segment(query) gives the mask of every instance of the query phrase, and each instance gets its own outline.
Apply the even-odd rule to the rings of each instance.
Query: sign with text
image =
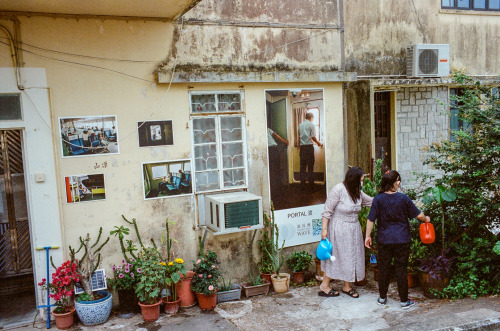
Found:
[[[324,204],[316,205],[280,210],[274,212],[275,216],[275,221],[279,229],[279,240],[280,246],[284,239],[285,241],[285,247],[293,246],[316,242],[319,242],[321,238],[321,229],[322,227],[321,214],[324,208]]]

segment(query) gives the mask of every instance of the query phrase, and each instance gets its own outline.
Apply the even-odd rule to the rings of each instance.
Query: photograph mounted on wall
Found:
[[[87,202],[90,201],[103,200],[106,198],[105,187],[104,174],[93,174],[91,175],[77,175],[65,177],[66,193],[67,203]]]
[[[143,163],[144,198],[146,199],[161,198],[184,195],[193,193],[192,188],[191,163],[189,160],[178,160],[176,161],[167,161],[147,163]]]
[[[100,154],[119,154],[117,116],[113,115],[105,115],[103,116],[59,117],[62,154],[63,157],[72,157],[93,155]]]
[[[149,147],[158,146],[173,145],[173,137],[172,120],[165,120],[163,121],[154,121],[138,122],[139,147]]]

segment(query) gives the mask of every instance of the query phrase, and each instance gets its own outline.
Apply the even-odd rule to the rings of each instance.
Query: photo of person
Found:
[[[62,154],[62,157],[74,157],[101,154],[118,154],[119,150],[117,128],[117,116],[85,116],[87,117],[59,118]]]
[[[66,191],[67,203],[74,203],[99,200],[104,200],[106,196],[104,178],[104,174],[93,174],[91,175],[78,175],[65,177]]]
[[[139,147],[149,147],[158,146],[173,145],[173,137],[172,120],[166,120],[164,121],[154,121],[138,122]]]
[[[162,198],[190,194],[193,192],[192,188],[191,165],[190,160],[181,160],[177,161],[167,161],[148,163],[143,163],[144,199]]]
[[[323,91],[319,89],[299,90],[266,90],[267,139],[268,145],[269,175],[271,199],[276,210],[286,209],[323,204],[326,199],[326,175],[323,125],[324,119]]]

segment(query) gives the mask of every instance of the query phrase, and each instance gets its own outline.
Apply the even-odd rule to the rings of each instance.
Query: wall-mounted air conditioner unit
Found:
[[[263,228],[263,216],[262,197],[246,192],[231,193],[207,195],[204,198],[204,219],[200,218],[201,224],[206,226],[213,231],[215,235],[225,234],[230,233]]]
[[[407,46],[407,77],[442,77],[450,75],[449,50],[449,44],[415,44]]]

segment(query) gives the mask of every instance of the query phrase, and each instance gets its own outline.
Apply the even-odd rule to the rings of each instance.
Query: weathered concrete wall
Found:
[[[191,132],[189,126],[189,90],[243,90],[245,94],[249,178],[248,191],[263,196],[265,209],[269,210],[265,99],[265,89],[324,89],[327,154],[328,183],[332,186],[343,178],[342,88],[340,83],[277,83],[186,84],[155,84],[153,71],[170,52],[174,27],[166,23],[83,19],[79,20],[33,17],[20,19],[21,42],[55,51],[99,57],[108,59],[86,58],[36,49],[27,45],[23,55],[25,66],[45,68],[51,99],[52,136],[56,145],[54,155],[46,155],[55,158],[59,192],[53,192],[58,195],[61,212],[64,256],[68,257],[68,245],[77,245],[79,236],[89,233],[95,236],[102,225],[105,235],[116,226],[126,225],[120,215],[137,219],[144,240],[151,238],[160,241],[165,219],[177,222],[171,229],[171,236],[179,242],[174,245],[174,255],[183,258],[189,267],[198,254],[198,237],[203,234],[197,227],[196,199],[194,195],[161,199],[143,200],[142,162],[150,162],[191,158]],[[120,154],[87,156],[76,158],[61,158],[58,117],[85,116],[91,115],[117,115]],[[218,253],[227,277],[237,281],[247,278],[250,272],[256,272],[255,266],[259,258],[258,249],[251,232],[222,236],[207,235],[206,247]],[[69,204],[65,202],[64,176],[100,173],[105,174],[106,200]],[[137,121],[162,120],[173,120],[174,146],[149,148],[138,148]],[[110,275],[112,265],[121,261],[121,254],[116,237],[103,250],[103,265]],[[0,43],[0,65],[11,68],[9,48]],[[295,250],[313,250],[313,244],[287,249],[287,254]],[[124,62],[109,59],[126,59],[145,62]],[[9,21],[0,19],[0,23],[12,28]],[[38,281],[44,276],[40,272]]]
[[[438,1],[376,0],[369,1],[363,0],[344,1],[345,23],[345,37],[346,71],[354,71],[361,75],[406,75],[406,46],[411,44],[418,43],[450,44],[450,64],[452,68],[467,68],[471,74],[498,74],[500,70],[500,64],[497,55],[500,51],[500,44],[497,39],[500,34],[500,13],[494,12],[442,10]]]
[[[177,70],[186,71],[196,70],[200,66],[222,71],[256,71],[282,69],[287,70],[294,69],[336,70],[340,67],[341,55],[339,32],[336,28],[338,12],[335,1],[310,0],[299,2],[291,0],[279,1],[239,1],[225,0],[221,1],[205,0],[186,15],[183,23],[176,26],[174,47],[164,69],[168,70],[176,66]],[[253,27],[252,22],[264,24],[260,27]],[[314,29],[301,27],[296,25],[316,26]],[[276,24],[277,26],[269,27],[265,24]],[[321,29],[320,25],[330,27]]]
[[[347,140],[348,158],[347,163],[351,166],[360,166],[367,174],[370,168],[371,150],[371,118],[370,101],[371,95],[369,81],[360,81],[347,84],[345,95],[345,100],[347,111]]]
[[[400,88],[397,93],[396,107],[397,157],[397,170],[401,173],[402,179],[403,189],[413,187],[417,184],[414,173],[438,174],[439,172],[428,165],[424,165],[423,162],[427,157],[426,148],[432,144],[441,140],[449,137],[449,122],[448,109],[440,103],[448,104],[448,87],[444,86],[434,86],[432,87],[414,87]]]

